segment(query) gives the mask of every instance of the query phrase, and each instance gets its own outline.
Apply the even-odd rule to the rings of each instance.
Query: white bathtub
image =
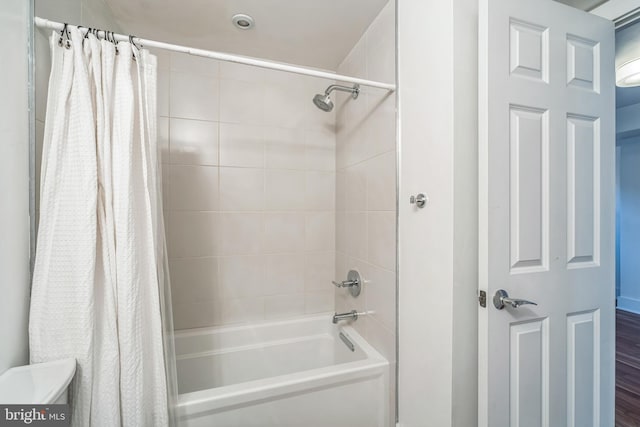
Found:
[[[350,327],[332,325],[330,314],[244,326],[195,329],[176,333],[176,345],[179,394],[177,411],[180,426],[199,427],[376,427],[387,427],[389,394],[388,362]],[[338,335],[342,331],[354,345],[354,351],[350,350]]]

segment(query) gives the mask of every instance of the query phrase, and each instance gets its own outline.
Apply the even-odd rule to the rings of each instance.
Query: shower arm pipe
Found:
[[[138,45],[171,51],[184,53],[195,56],[203,57],[280,71],[332,80],[388,90],[393,92],[397,87],[393,84],[385,83],[364,79],[288,64],[243,56],[199,49],[140,38],[133,36],[133,41]],[[38,17],[35,17],[34,21],[36,26],[40,28],[45,28],[58,31],[62,31],[65,24]],[[113,34],[116,41],[130,41],[130,35]],[[104,30],[99,30],[98,36],[104,38],[106,34]],[[85,27],[79,28],[84,34],[89,30]],[[78,28],[77,26],[68,24],[67,28]],[[108,33],[110,38],[112,33]]]
[[[334,90],[352,93],[359,93],[359,86],[358,88],[356,83],[356,87],[348,87],[335,84],[331,84],[325,91],[325,95],[329,95]]]

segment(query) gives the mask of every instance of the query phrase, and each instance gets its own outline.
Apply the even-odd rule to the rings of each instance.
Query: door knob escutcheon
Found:
[[[418,208],[423,208],[427,202],[428,201],[428,197],[424,194],[420,193],[414,196],[413,194],[410,198],[410,202],[411,204],[415,204]]]

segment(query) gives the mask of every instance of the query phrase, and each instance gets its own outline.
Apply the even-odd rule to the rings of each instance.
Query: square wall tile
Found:
[[[286,252],[295,252],[304,250],[305,244],[305,216],[301,213],[290,213],[283,212],[279,213],[265,213],[264,218],[265,233],[264,238],[264,249],[267,253]]]
[[[347,212],[345,216],[344,232],[345,234],[345,246],[346,254],[351,257],[367,261],[367,256],[368,245],[367,241],[368,237],[367,232],[368,232],[367,221],[368,220],[367,213],[363,211],[364,212]],[[371,232],[375,233],[375,228],[370,228]]]
[[[267,168],[274,169],[292,169],[303,170],[305,167],[305,135],[303,130],[299,129],[288,129],[268,126],[263,129],[265,145],[265,164]]]
[[[220,218],[219,239],[220,253],[224,255],[247,254],[260,254],[263,250],[263,240],[264,218],[262,213],[221,213]]]
[[[306,176],[305,203],[305,210],[335,210],[335,173],[331,172],[325,172],[307,171]]]
[[[266,170],[266,210],[303,210],[305,207],[305,175],[304,171],[274,170]]]
[[[331,289],[327,290],[319,291],[312,291],[305,294],[305,313],[309,314],[329,312],[335,311],[334,310],[335,305],[334,300],[334,291]]]
[[[369,316],[375,319],[390,330],[395,330],[396,322],[396,277],[395,273],[372,265],[367,265],[366,269],[361,273],[364,275],[363,279],[367,288],[366,297],[366,308]]]
[[[218,259],[214,257],[205,257],[201,258],[183,258],[170,260],[169,267],[171,280],[172,304],[190,304],[207,301],[211,301],[220,299],[222,295],[218,281]]]
[[[333,294],[333,288],[332,280],[338,280],[335,276],[335,252],[331,251],[314,252],[305,254],[305,275],[304,279],[306,292],[313,291],[331,291]]]
[[[305,301],[304,294],[300,293],[301,294],[291,294],[268,296],[264,298],[265,310],[265,319],[271,319],[293,317],[301,315],[305,313]]]
[[[265,199],[265,182],[263,169],[239,168],[232,168],[224,167],[220,169],[220,187],[221,209],[225,211],[260,211],[264,209]]]
[[[178,119],[172,118],[170,121],[170,157],[171,163],[178,164],[218,165],[218,124],[214,122]]]
[[[229,166],[263,168],[265,163],[264,146],[263,127],[252,125],[220,123],[220,166]]]
[[[218,168],[214,166],[174,165],[169,165],[170,202],[169,206],[170,210],[209,211],[213,211],[218,210],[219,206],[218,196]]]
[[[395,211],[396,207],[396,156],[395,151],[393,151],[373,158],[365,162],[367,185],[367,209],[371,211],[377,211],[382,210],[391,211]]]
[[[307,251],[328,251],[333,250],[335,243],[335,213],[330,211],[328,212],[315,212],[306,214],[306,244],[305,246]]]
[[[173,310],[174,330],[181,330],[211,326],[216,325],[221,323],[221,314],[216,308],[216,302],[211,301],[186,304],[177,304],[173,305]]]
[[[225,300],[218,306],[218,310],[220,311],[222,323],[226,324],[239,323],[246,323],[264,320],[265,314],[265,305],[263,297],[255,297],[250,298],[241,298]]]
[[[341,94],[337,98],[336,114],[337,118],[336,130],[337,140],[337,151],[339,152],[337,160],[337,167],[340,168],[357,164],[370,157],[375,153],[375,147],[367,139],[367,126],[363,125],[367,122],[368,113],[367,107],[366,96],[363,95],[356,100]]]
[[[304,284],[305,258],[303,254],[299,253],[286,253],[282,254],[275,254],[265,255],[266,271],[264,282],[264,289],[265,295],[271,295],[301,293],[304,292]]]
[[[319,113],[324,114],[314,107],[311,100],[314,92],[309,92],[306,88],[297,86],[288,82],[279,83],[275,82],[271,82],[265,85],[263,103],[264,107],[264,123],[274,126],[292,129],[303,129],[309,127],[311,108],[316,109]]]
[[[171,211],[169,215],[168,249],[170,258],[198,257],[218,255],[217,239],[218,231],[218,214],[214,212],[186,212]]]
[[[263,85],[258,82],[252,82],[233,80],[220,80],[220,121],[227,123],[255,124],[263,124]]]
[[[396,263],[396,217],[395,212],[369,212],[368,217],[368,261],[373,264],[388,270],[395,271]]]
[[[366,98],[369,112],[364,129],[364,138],[368,143],[371,148],[371,154],[374,155],[396,150],[397,135],[396,124],[396,101],[395,94],[380,90],[372,91],[365,96]]]
[[[219,103],[220,99],[218,80],[214,77],[198,74],[186,73],[171,71],[170,94],[170,116],[176,118],[195,119],[199,120],[218,121],[219,117]]]
[[[305,168],[308,170],[334,171],[336,167],[336,148],[335,133],[333,129],[327,130],[307,130],[305,134]]]
[[[265,260],[263,256],[259,255],[255,256],[233,256],[220,258],[220,277],[219,279],[223,294],[224,300],[243,298],[259,297],[264,295]]]

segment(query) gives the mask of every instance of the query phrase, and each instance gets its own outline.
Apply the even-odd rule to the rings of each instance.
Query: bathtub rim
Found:
[[[330,327],[335,333],[336,337],[339,332],[344,332],[366,355],[365,359],[354,361],[272,377],[250,381],[214,388],[179,394],[176,407],[178,417],[183,418],[195,416],[200,413],[210,412],[252,402],[275,398],[293,393],[321,388],[325,386],[350,382],[383,376],[388,387],[388,372],[389,362],[362,337],[353,327],[347,325]],[[330,323],[331,316],[305,316],[298,319],[291,319],[284,321],[266,322],[259,326],[275,326],[279,324],[323,319]],[[216,328],[199,328],[201,335],[207,331],[223,329],[227,331],[254,327],[254,325],[245,325]],[[184,331],[191,336],[198,331]],[[335,345],[346,345],[338,340]]]

